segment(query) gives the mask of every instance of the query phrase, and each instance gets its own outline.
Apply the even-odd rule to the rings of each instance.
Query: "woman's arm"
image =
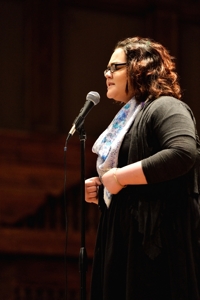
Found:
[[[134,163],[121,168],[114,168],[105,173],[102,178],[102,181],[104,185],[111,194],[116,194],[123,188],[127,185],[133,185],[147,184],[147,181],[144,174],[142,167],[141,161]]]
[[[178,106],[174,99],[170,105],[164,106],[162,105],[154,111],[154,115],[151,118],[152,130],[150,135],[144,138],[151,140],[157,140],[157,144],[160,145],[159,150],[155,153],[144,159],[135,163],[130,164],[117,170],[115,175],[115,169],[110,170],[102,177],[102,181],[111,194],[117,194],[125,185],[137,185],[151,183],[156,183],[171,180],[187,173],[193,166],[196,160],[197,150],[195,136],[195,129],[193,121],[187,110],[178,101]]]

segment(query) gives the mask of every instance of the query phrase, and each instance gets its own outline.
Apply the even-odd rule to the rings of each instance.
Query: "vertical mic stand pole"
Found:
[[[81,300],[86,300],[86,282],[87,262],[87,254],[85,246],[85,144],[86,136],[85,131],[82,124],[78,130],[79,134],[81,151],[81,245],[79,257],[79,268],[81,279]]]

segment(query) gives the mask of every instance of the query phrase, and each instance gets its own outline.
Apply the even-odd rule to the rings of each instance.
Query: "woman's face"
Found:
[[[127,103],[134,95],[134,91],[129,82],[129,78],[127,76],[127,69],[126,65],[121,65],[123,66],[117,66],[115,71],[113,73],[109,70],[105,73],[107,89],[107,97],[114,100]],[[124,50],[121,48],[117,48],[113,53],[108,64],[107,68],[111,67],[112,64],[115,64],[126,63],[126,56]],[[128,80],[128,89],[128,93],[126,93],[126,86]]]

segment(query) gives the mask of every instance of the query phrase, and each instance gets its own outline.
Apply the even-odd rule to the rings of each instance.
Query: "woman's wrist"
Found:
[[[117,172],[118,168],[114,168],[113,177],[116,183],[122,188],[126,188],[128,186],[126,185],[121,184],[119,180],[118,181]]]

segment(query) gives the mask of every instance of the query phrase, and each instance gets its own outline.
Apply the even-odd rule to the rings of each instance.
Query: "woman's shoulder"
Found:
[[[151,101],[144,106],[143,111],[141,115],[140,121],[143,123],[144,122],[148,124],[148,123],[153,124],[156,126],[158,126],[167,120],[170,120],[171,122],[176,119],[180,120],[180,119],[184,120],[185,124],[192,124],[192,123],[196,125],[196,121],[193,113],[189,106],[184,102],[183,101],[173,97],[169,96],[161,96],[155,100]]]
[[[164,114],[171,113],[181,113],[185,114],[186,113],[188,115],[193,116],[192,110],[191,109],[186,103],[181,100],[178,99],[171,96],[162,96],[154,100],[149,103],[149,113],[162,113],[160,114],[166,113]]]
[[[151,100],[150,106],[155,108],[160,107],[165,107],[178,106],[183,104],[184,103],[183,101],[178,99],[171,96],[160,96],[160,97],[152,101]]]

